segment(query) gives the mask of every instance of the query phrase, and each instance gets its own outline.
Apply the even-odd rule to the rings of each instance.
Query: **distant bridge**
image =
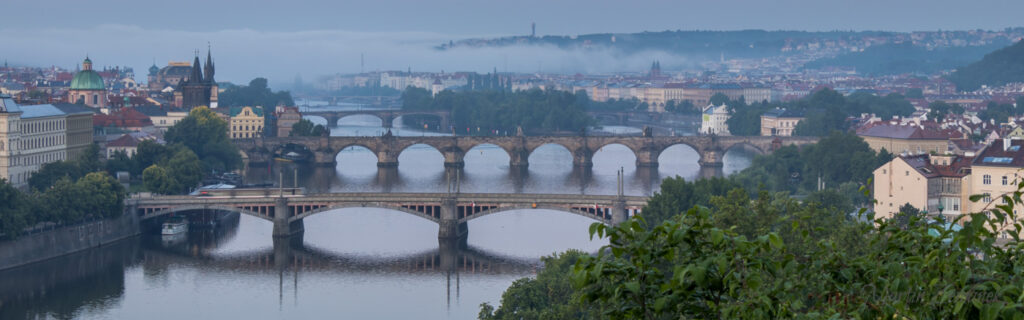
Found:
[[[431,146],[443,154],[445,167],[460,168],[464,166],[464,155],[475,147],[483,145],[494,145],[503,149],[510,156],[510,166],[514,168],[527,168],[529,155],[538,147],[548,144],[560,145],[572,153],[574,166],[587,168],[592,167],[593,153],[606,145],[618,144],[628,147],[636,156],[636,167],[658,167],[658,158],[665,149],[675,145],[685,145],[694,149],[700,156],[699,165],[703,167],[722,167],[725,152],[733,147],[746,146],[761,154],[766,154],[786,145],[804,145],[818,142],[817,137],[714,136],[489,136],[443,136],[423,137],[382,135],[367,137],[285,137],[239,140],[235,141],[250,163],[266,163],[272,161],[275,154],[281,154],[286,147],[300,146],[308,152],[317,165],[336,166],[336,155],[347,147],[356,146],[363,147],[374,153],[378,159],[377,167],[397,167],[399,155],[410,146],[420,144]]]
[[[298,195],[290,195],[282,193],[263,196],[216,196],[206,197],[184,196],[162,196],[126,199],[127,208],[144,220],[152,219],[174,213],[198,210],[224,210],[236,212],[274,222],[273,236],[284,237],[303,232],[303,218],[336,209],[369,207],[390,209],[410,214],[437,223],[439,227],[438,237],[442,239],[464,238],[468,232],[467,222],[480,217],[513,210],[534,209],[551,209],[575,214],[608,224],[618,224],[639,211],[647,201],[647,197],[594,195],[548,194],[441,193],[341,193]]]
[[[395,119],[402,116],[429,116],[439,119],[439,128],[443,128],[445,132],[450,125],[450,112],[446,111],[412,111],[371,109],[359,110],[331,111],[322,111],[314,109],[306,109],[300,113],[303,117],[310,116],[320,117],[325,119],[329,127],[336,127],[339,120],[345,117],[359,115],[367,115],[379,118],[382,122],[382,127],[387,128],[392,128]]]
[[[444,132],[452,124],[450,111],[441,110],[427,111],[416,111],[396,109],[372,109],[350,110],[339,110],[333,111],[314,108],[303,108],[301,111],[302,116],[308,116],[324,118],[329,127],[333,127],[337,126],[340,119],[351,116],[362,115],[366,115],[375,117],[381,120],[382,127],[387,128],[393,128],[394,120],[399,117],[412,115],[419,116],[429,116],[438,119],[439,126]],[[649,121],[658,122],[664,117],[672,115],[662,113],[646,112],[618,111],[589,111],[586,113],[603,123],[625,125],[631,118],[640,119],[645,119]]]

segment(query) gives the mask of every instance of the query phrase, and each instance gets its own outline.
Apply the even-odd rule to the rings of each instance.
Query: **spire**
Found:
[[[212,59],[212,55],[211,48],[208,42],[208,54],[205,65],[204,70],[204,75],[207,82],[213,83],[215,82],[214,77],[215,70],[214,65]]]
[[[197,84],[203,82],[203,77],[200,68],[200,60],[196,54],[194,60],[191,73],[188,79],[188,83]]]

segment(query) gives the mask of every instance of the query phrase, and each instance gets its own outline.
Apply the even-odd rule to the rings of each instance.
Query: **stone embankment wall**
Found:
[[[118,218],[98,221],[60,228],[35,234],[23,235],[17,239],[8,241],[0,241],[0,270],[21,266],[65,255],[87,249],[102,246],[140,233],[138,217],[131,214],[126,214]]]

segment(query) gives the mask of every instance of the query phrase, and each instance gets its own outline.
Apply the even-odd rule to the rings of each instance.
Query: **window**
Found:
[[[983,199],[983,202],[988,203],[992,202],[992,200],[991,198],[987,193]]]
[[[1008,177],[1006,176],[1002,176],[1002,185],[1008,185]]]
[[[991,176],[986,174],[987,175],[983,175],[983,184],[985,185],[987,185],[991,184]]]

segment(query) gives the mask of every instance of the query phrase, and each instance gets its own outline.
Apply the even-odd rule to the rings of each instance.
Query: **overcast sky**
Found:
[[[88,53],[97,65],[130,65],[140,73],[155,60],[161,67],[169,60],[190,60],[195,49],[205,50],[207,42],[212,43],[220,81],[244,82],[256,76],[269,76],[272,82],[289,82],[299,73],[308,81],[321,74],[360,71],[359,54],[365,55],[365,70],[410,68],[421,71],[488,70],[495,67],[515,71],[593,72],[630,70],[648,65],[651,58],[664,54],[653,52],[637,59],[625,59],[612,53],[578,53],[546,48],[485,49],[436,52],[429,48],[439,43],[470,37],[529,34],[531,22],[536,22],[538,35],[568,35],[592,33],[674,30],[735,30],[744,29],[917,31],[922,30],[999,29],[1023,25],[1024,1],[996,0],[953,1],[949,0],[744,0],[688,1],[522,0],[518,1],[408,0],[338,1],[323,0],[251,1],[181,0],[164,1],[112,0],[73,1],[3,0],[0,22],[0,58],[22,65],[55,65],[72,68]]]

